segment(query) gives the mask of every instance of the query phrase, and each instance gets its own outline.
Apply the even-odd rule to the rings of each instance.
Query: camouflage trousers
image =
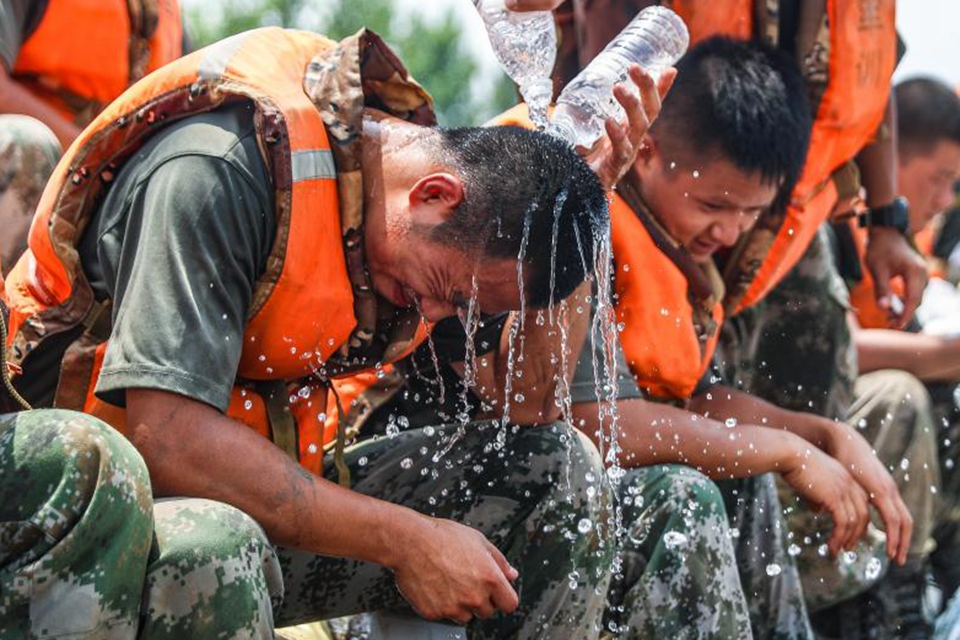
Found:
[[[914,519],[914,535],[909,557],[919,563],[930,550],[930,539],[938,496],[939,478],[936,443],[929,398],[922,384],[903,371],[881,371],[858,377],[855,350],[847,320],[849,298],[828,245],[828,231],[823,228],[797,266],[762,303],[725,322],[720,350],[725,377],[739,387],[786,409],[809,412],[846,422],[872,443],[880,460],[889,468]],[[819,516],[806,508],[791,489],[781,485],[781,497],[789,527],[790,550],[797,556],[808,606],[814,611],[866,591],[885,571],[884,536],[874,526],[855,552],[846,553],[834,560],[827,557],[825,544],[830,532],[829,516]]]
[[[770,476],[715,483],[687,466],[659,465],[629,470],[620,485],[623,530],[620,540],[620,570],[614,576],[605,623],[606,636],[634,639],[751,639],[763,640],[812,638],[796,567],[785,548],[778,499]]]
[[[26,248],[28,230],[44,188],[62,152],[59,142],[47,126],[35,119],[27,116],[5,114],[0,116],[0,228],[4,229],[0,237],[0,264],[5,275]]]
[[[937,514],[933,537],[936,545],[931,564],[938,583],[947,597],[960,589],[960,474],[956,468],[960,458],[960,408],[957,401],[958,385],[950,383],[927,384],[932,399],[937,432],[941,481],[940,507]],[[955,609],[960,610],[960,599]]]
[[[256,522],[233,506],[202,499],[151,500],[148,474],[136,451],[116,432],[93,419],[70,412],[50,410],[0,416],[0,595],[0,638],[139,638],[143,639],[272,638],[274,627],[364,611],[406,608],[390,572],[376,565],[273,547]],[[346,456],[356,490],[436,516],[458,520],[483,531],[521,572],[516,585],[521,603],[516,613],[470,624],[470,638],[594,638],[598,634],[614,547],[607,543],[605,507],[612,500],[596,450],[566,425],[521,429],[476,423],[465,426],[418,429],[352,446]]]

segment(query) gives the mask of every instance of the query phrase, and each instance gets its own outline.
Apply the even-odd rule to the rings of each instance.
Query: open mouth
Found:
[[[711,255],[719,249],[719,245],[715,243],[706,242],[696,238],[690,245],[689,248],[690,253],[701,256],[707,256]]]

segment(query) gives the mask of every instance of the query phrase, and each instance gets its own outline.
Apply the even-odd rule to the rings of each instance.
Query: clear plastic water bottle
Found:
[[[670,9],[660,6],[651,6],[641,11],[621,33],[579,74],[566,86],[560,95],[547,132],[575,144],[590,148],[604,132],[604,120],[611,115],[621,123],[626,116],[613,94],[613,85],[626,80],[629,66],[633,63],[639,64],[656,80],[661,72],[676,63],[685,52],[689,43],[689,33],[682,19]]]
[[[486,26],[489,39],[495,54],[505,72],[517,85],[528,107],[532,121],[539,127],[545,127],[547,110],[552,96],[552,86],[551,75],[557,55],[557,40],[555,23],[551,12],[514,12],[506,8],[504,0],[473,0],[476,7]]]

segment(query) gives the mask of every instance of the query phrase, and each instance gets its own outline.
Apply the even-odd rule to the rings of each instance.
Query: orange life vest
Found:
[[[93,392],[110,333],[102,328],[109,311],[96,303],[75,248],[105,189],[121,166],[159,127],[242,97],[254,102],[261,148],[272,172],[277,217],[277,239],[252,296],[238,375],[227,414],[267,435],[314,473],[320,470],[324,445],[333,439],[337,423],[326,418],[337,411],[327,407],[327,383],[314,375],[347,340],[357,323],[352,288],[345,261],[339,207],[337,175],[321,115],[302,88],[307,67],[316,56],[338,44],[312,33],[266,28],[239,34],[171,63],[129,89],[97,117],[63,156],[44,192],[30,233],[29,249],[9,274],[5,290],[9,306],[13,367],[17,367],[46,336],[81,326],[87,329],[65,352],[55,404],[96,414],[123,430],[123,410],[98,401]],[[295,434],[278,434],[272,427],[285,416],[294,418]],[[423,326],[407,351],[425,338]]]
[[[619,335],[626,359],[639,386],[647,393],[661,398],[684,399],[689,397],[708,368],[719,337],[719,328],[723,320],[723,307],[719,299],[712,304],[709,313],[711,320],[700,326],[695,322],[687,275],[658,245],[647,224],[656,225],[651,221],[646,222],[618,195],[614,194],[610,203],[612,244],[615,267],[614,289],[616,296],[615,310],[618,318],[625,326]],[[525,105],[520,104],[493,119],[489,125],[532,127]],[[656,230],[662,242],[669,242],[664,231]]]
[[[727,311],[737,312],[758,302],[782,279],[799,260],[819,227],[832,214],[838,195],[830,175],[856,156],[860,149],[872,140],[883,118],[889,96],[891,78],[896,61],[895,0],[826,0],[826,10],[830,37],[828,84],[817,109],[806,166],[793,194],[792,202],[762,264],[750,265],[751,274],[732,274],[728,281],[748,278],[750,283],[742,297],[727,301]],[[746,36],[753,19],[754,3],[741,0],[676,0],[672,5],[689,25],[692,43],[715,34]]]
[[[619,196],[614,195],[610,208],[615,275],[614,282],[617,320],[625,326],[619,335],[626,360],[639,386],[644,392],[656,397],[682,400],[689,398],[709,366],[719,338],[719,329],[723,321],[723,307],[719,298],[713,302],[708,322],[699,324],[695,322],[688,277],[655,241],[650,228]]]
[[[11,75],[69,120],[74,121],[79,109],[93,103],[95,112],[116,98],[129,86],[151,71],[181,56],[183,34],[178,0],[157,0],[150,2],[135,0],[50,0],[37,28],[22,44]]]

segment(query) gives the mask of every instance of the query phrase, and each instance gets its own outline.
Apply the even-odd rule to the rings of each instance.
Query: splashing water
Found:
[[[524,327],[524,319],[526,312],[526,305],[524,287],[523,267],[532,223],[533,211],[532,206],[525,214],[524,218],[522,238],[517,260],[517,280],[520,297],[519,302],[520,308],[515,319],[511,323],[509,330],[507,368],[504,389],[503,413],[501,423],[504,429],[509,421],[510,404],[515,372],[515,352],[517,337],[522,331]]]
[[[434,340],[431,333],[427,332],[427,342],[434,370],[435,380],[438,387],[439,398],[438,401],[441,408],[445,403],[445,388],[439,360]],[[421,321],[425,325],[430,326],[423,312],[418,295],[414,294],[413,297],[414,303]]]
[[[467,309],[458,311],[458,316],[465,333],[465,347],[464,374],[462,380],[460,399],[461,405],[461,410],[458,415],[461,424],[467,424],[470,420],[470,412],[472,408],[469,400],[470,390],[477,385],[477,363],[475,337],[480,323],[480,311],[478,301],[478,280],[475,272],[472,278],[471,292]]]

